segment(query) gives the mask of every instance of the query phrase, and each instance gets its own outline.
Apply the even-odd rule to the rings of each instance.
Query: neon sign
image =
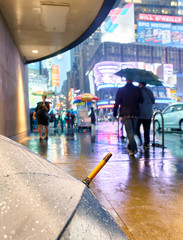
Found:
[[[147,21],[160,22],[175,23],[183,23],[183,18],[179,16],[172,16],[162,15],[146,14],[139,13],[138,15],[138,19],[141,21]]]
[[[126,79],[115,75],[115,73],[121,70],[121,69],[130,68],[135,68],[144,69],[150,71],[151,71],[155,74],[157,74],[157,69],[161,66],[167,70],[160,74],[160,78],[165,80],[166,82],[167,77],[167,73],[169,77],[170,76],[173,75],[173,65],[171,64],[161,64],[155,63],[153,64],[141,62],[120,62],[105,61],[95,64],[95,65],[93,69],[93,74],[95,85],[98,92],[100,89],[111,88],[116,88],[123,87],[126,83]]]
[[[97,106],[97,109],[110,108],[114,108],[114,104],[110,104],[108,105],[103,105]]]

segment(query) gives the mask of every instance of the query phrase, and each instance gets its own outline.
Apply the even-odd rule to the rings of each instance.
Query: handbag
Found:
[[[49,118],[49,115],[47,111],[44,111],[44,114],[46,118]]]

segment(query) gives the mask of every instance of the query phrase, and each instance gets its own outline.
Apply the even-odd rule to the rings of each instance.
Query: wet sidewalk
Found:
[[[162,148],[156,148],[150,147],[149,151],[144,152],[143,148],[139,148],[139,152],[133,157],[129,157],[126,150],[126,142],[118,137],[118,128],[117,123],[104,122],[98,124],[95,133],[86,132],[68,131],[61,133],[56,133],[50,130],[48,141],[39,141],[38,133],[33,133],[19,142],[26,146],[66,172],[80,180],[84,180],[88,175],[103,158],[108,152],[112,152],[112,157],[90,184],[90,188],[99,201],[108,211],[113,217],[130,240],[183,240],[183,134],[177,133],[165,133],[165,148],[163,153]],[[161,134],[156,134],[156,140],[161,142]]]

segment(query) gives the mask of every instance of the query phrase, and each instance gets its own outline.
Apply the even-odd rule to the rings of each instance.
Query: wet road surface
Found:
[[[183,240],[183,134],[179,133],[165,133],[165,149],[150,147],[149,151],[145,151],[141,146],[135,157],[129,157],[126,150],[126,141],[118,137],[118,128],[117,123],[103,122],[97,125],[95,132],[87,132],[67,131],[63,133],[56,133],[50,128],[48,141],[39,141],[38,133],[33,133],[28,137],[21,140],[20,143],[37,153],[66,172],[80,180],[84,180],[109,151],[113,154],[108,162],[93,180],[90,185],[91,189],[100,202],[110,213],[130,240]],[[156,133],[156,141],[161,143],[161,133]]]

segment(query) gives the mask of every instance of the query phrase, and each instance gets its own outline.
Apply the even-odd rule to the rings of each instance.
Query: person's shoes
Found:
[[[139,141],[139,146],[142,146],[143,144],[141,138]]]
[[[146,144],[146,146],[145,144],[143,148],[145,149],[149,149],[149,144]]]
[[[136,150],[134,151],[129,151],[129,156],[134,156],[135,153],[136,155],[137,151]]]
[[[121,136],[120,138],[125,139],[126,137],[125,136]]]
[[[39,140],[42,141],[42,137],[40,137]]]
[[[44,139],[47,141],[48,140],[48,136],[47,135]]]
[[[132,151],[131,150],[127,148],[127,151],[128,153]]]

